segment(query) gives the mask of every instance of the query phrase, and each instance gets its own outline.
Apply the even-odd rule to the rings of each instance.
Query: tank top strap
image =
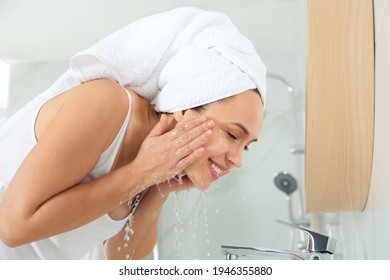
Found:
[[[129,102],[129,108],[125,119],[120,129],[115,138],[108,148],[102,153],[97,164],[90,174],[91,178],[90,179],[99,177],[104,174],[109,172],[112,168],[115,159],[121,145],[123,141],[126,130],[129,123],[131,114],[132,98],[130,93],[124,86],[123,88],[128,96]]]

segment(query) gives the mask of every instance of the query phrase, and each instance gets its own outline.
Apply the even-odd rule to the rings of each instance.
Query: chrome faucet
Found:
[[[281,220],[275,220],[279,223],[302,231],[308,235],[308,239],[306,249],[306,251],[298,251],[280,250],[251,247],[232,246],[224,245],[221,246],[221,252],[227,260],[233,260],[244,256],[251,257],[263,257],[269,259],[280,259],[303,260],[328,260],[332,259],[332,255],[335,251],[337,241],[333,238],[307,229]]]

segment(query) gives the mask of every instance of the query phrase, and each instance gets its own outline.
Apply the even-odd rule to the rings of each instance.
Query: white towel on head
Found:
[[[266,86],[265,78],[266,69],[251,42],[239,32],[227,16],[218,12],[212,12],[190,7],[185,7],[172,10],[141,19],[121,29],[73,57],[71,61],[71,69],[79,82],[100,78],[107,78],[115,80],[124,86],[129,87],[139,94],[153,103],[157,111],[172,112],[202,105],[237,94],[249,89],[258,89],[265,104]]]
[[[29,109],[40,105],[48,99],[84,82],[95,79],[104,78],[115,80],[124,86],[128,86],[136,92],[153,103],[157,111],[164,112],[172,112],[202,105],[237,94],[246,90],[257,88],[261,95],[265,106],[266,94],[266,69],[251,42],[239,32],[227,16],[218,12],[204,11],[200,9],[191,7],[184,7],[143,18],[119,30],[87,49],[74,56],[71,60],[71,67],[48,89],[27,104],[0,127],[0,140],[18,122]]]

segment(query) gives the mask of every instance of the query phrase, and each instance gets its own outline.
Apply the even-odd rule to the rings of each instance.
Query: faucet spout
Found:
[[[285,250],[268,249],[264,248],[248,247],[221,245],[221,251],[222,255],[224,255],[226,260],[236,260],[242,257],[246,257],[263,258],[269,260],[327,260],[331,259],[331,254],[320,253],[314,252],[300,252]]]
[[[308,235],[308,239],[306,251],[298,251],[280,250],[250,247],[235,246],[221,245],[221,252],[227,260],[233,260],[242,257],[249,257],[262,258],[276,260],[280,259],[301,260],[328,260],[332,259],[332,254],[334,253],[336,245],[336,240],[332,237],[323,235],[313,231],[308,230],[302,227],[279,220],[276,220],[277,222],[302,231]]]
[[[277,260],[280,259],[299,260],[303,260],[307,257],[305,253],[301,252],[286,251],[270,249],[251,247],[231,246],[225,245],[221,245],[221,252],[225,257],[225,259],[232,260],[237,259],[241,257],[253,257],[269,259]]]
[[[312,252],[316,252],[333,254],[335,252],[336,244],[337,243],[335,239],[329,236],[323,235],[321,234],[290,223],[280,220],[277,219],[276,222],[302,231],[307,234],[308,238],[307,249],[307,251]]]

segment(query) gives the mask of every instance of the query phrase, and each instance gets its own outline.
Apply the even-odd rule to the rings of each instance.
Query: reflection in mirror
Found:
[[[158,242],[154,251],[154,258],[163,259],[223,259],[219,248],[223,244],[288,249],[296,249],[303,241],[291,231],[274,222],[275,218],[292,222],[299,221],[303,223],[307,221],[302,207],[303,192],[305,68],[306,0],[295,0],[277,1],[273,0],[221,1],[155,1],[149,0],[130,5],[128,1],[122,1],[121,10],[107,2],[104,6],[97,6],[85,1],[67,1],[55,8],[50,1],[46,1],[48,8],[60,12],[56,15],[29,7],[19,10],[16,2],[14,9],[1,9],[0,14],[0,26],[12,25],[24,34],[29,46],[11,36],[9,31],[2,29],[0,35],[7,43],[0,47],[1,59],[9,64],[9,94],[2,93],[0,113],[8,116],[45,89],[68,68],[70,57],[116,29],[146,15],[185,5],[220,11],[228,15],[242,33],[253,42],[268,70],[268,92],[265,122],[258,141],[244,155],[244,166],[213,184],[205,193],[194,190],[172,194],[165,204],[160,217]],[[297,184],[297,190],[288,194],[280,189],[273,179],[281,172],[290,176],[277,183],[285,187],[293,182]],[[31,26],[21,25],[11,19],[24,17]],[[74,7],[79,7],[80,14],[74,14]],[[70,21],[69,13],[73,13]],[[28,31],[35,28],[34,32]]]

